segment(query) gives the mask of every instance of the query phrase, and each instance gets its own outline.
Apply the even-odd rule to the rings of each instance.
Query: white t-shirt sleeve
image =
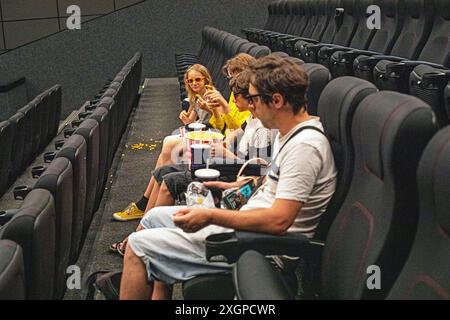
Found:
[[[318,150],[314,147],[308,144],[300,143],[288,152],[280,161],[279,181],[277,187],[275,199],[295,200],[303,203],[307,202],[322,168],[322,158]]]

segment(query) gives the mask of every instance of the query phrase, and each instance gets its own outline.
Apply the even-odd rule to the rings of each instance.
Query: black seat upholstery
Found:
[[[56,250],[55,261],[55,279],[54,298],[59,299],[63,297],[66,288],[65,283],[66,269],[69,264],[69,260],[71,249],[72,230],[73,192],[73,174],[71,162],[66,158],[62,157],[53,160],[45,171],[35,183],[34,189],[44,189],[50,191],[55,202],[55,210],[56,214],[55,219],[56,241],[55,252]]]
[[[427,41],[416,61],[387,62],[385,70],[377,68],[374,71],[374,76],[378,86],[382,86],[385,89],[398,91],[408,93],[408,80],[413,69],[422,64],[427,64],[441,69],[450,68],[450,49],[448,45],[448,40],[450,24],[450,4],[444,0],[432,0],[426,4],[433,12],[432,21],[433,19],[433,25]],[[423,76],[420,72],[420,68],[414,71],[419,78]]]
[[[326,133],[329,138],[339,173],[339,183],[335,195],[331,201],[327,211],[322,217],[318,227],[315,240],[325,240],[327,234],[330,226],[346,195],[353,175],[354,157],[353,144],[351,138],[351,122],[356,109],[360,102],[368,95],[377,91],[374,85],[366,81],[355,78],[348,77],[344,77],[330,82],[321,93],[319,101],[319,113]],[[214,299],[219,299],[232,298],[234,293],[229,286],[225,279],[231,280],[230,275],[210,275],[198,277],[183,284],[183,291],[185,299],[196,299],[208,297]],[[209,290],[212,287],[220,288],[213,296]],[[301,67],[310,66],[319,66],[324,69],[327,69],[321,65],[313,64],[306,64]]]
[[[83,235],[85,235],[88,229],[94,213],[95,201],[99,178],[99,173],[100,129],[99,123],[93,119],[88,119],[83,121],[74,134],[82,136],[87,144],[86,173],[86,199],[83,222]],[[101,156],[105,157],[106,153]]]
[[[353,66],[355,58],[372,56],[378,54],[390,54],[393,47],[400,33],[403,26],[404,16],[404,0],[378,0],[373,3],[380,7],[381,13],[380,29],[377,29],[366,51],[354,49],[353,45],[351,50],[340,51],[334,52],[331,58],[331,71],[334,77],[349,75],[353,75]]]
[[[447,127],[438,132],[429,143],[422,156],[418,170],[418,180],[420,211],[419,221],[416,236],[408,260],[390,293],[387,299],[425,300],[423,299],[450,300],[450,271],[448,267],[450,247],[449,235],[450,231],[450,217],[449,213],[450,201],[448,196],[450,192],[450,172],[448,168],[450,157],[450,127]]]
[[[14,128],[14,134],[12,147],[11,152],[11,161],[14,165],[11,166],[11,170],[9,176],[9,184],[12,184],[16,179],[24,167],[24,148],[26,133],[26,124],[24,119],[24,113],[18,112],[8,119],[8,121]]]
[[[354,143],[352,137],[352,122],[355,112],[363,99],[373,93],[377,92],[376,87],[369,82],[352,77],[341,77],[330,82],[324,90],[319,100],[318,115],[319,115],[332,148],[336,166],[338,173],[338,180],[335,191],[325,213],[321,218],[315,234],[315,238],[325,241],[330,227],[341,206],[344,201],[350,186],[353,176],[355,156],[354,151]]]
[[[373,4],[373,0],[361,0],[354,2],[355,7],[354,10],[356,21],[353,22],[357,25],[352,27],[356,28],[350,33],[351,24],[348,25],[348,35],[350,35],[349,42],[344,45],[336,40],[339,40],[341,30],[346,30],[347,25],[343,24],[336,35],[334,42],[335,46],[322,46],[317,54],[317,61],[325,66],[330,67],[332,54],[337,51],[341,51],[345,49],[348,51],[352,48],[356,49],[365,50],[368,48],[377,30],[375,29],[372,30],[367,27],[367,16],[366,11],[369,6]],[[342,46],[349,48],[338,48]]]
[[[108,109],[101,107],[97,107],[89,118],[98,122],[100,135],[99,140],[99,163],[97,183],[97,187],[95,199],[94,211],[97,210],[100,203],[107,177],[109,169],[108,161],[109,153],[109,143],[110,117]]]
[[[0,177],[0,197],[3,195],[9,186],[10,182],[10,173],[14,165],[12,161],[11,155],[15,128],[13,124],[8,121],[0,122]]]
[[[25,267],[26,293],[26,299],[53,299],[55,268],[55,206],[53,198],[49,191],[41,189],[35,189],[28,194],[21,206],[14,215],[10,221],[0,228],[0,239],[6,239],[11,240],[20,245],[23,250],[24,263]]]
[[[8,240],[0,240],[0,300],[25,300],[25,279],[22,250],[18,244]]]
[[[86,193],[86,183],[87,179],[86,174],[87,144],[84,138],[80,135],[72,135],[64,144],[57,154],[55,158],[63,157],[70,160],[73,173],[73,189],[72,187],[73,195],[72,223],[71,242],[71,251],[69,261],[69,263],[75,263],[81,250],[80,246],[85,217]]]
[[[312,115],[317,115],[317,107],[320,95],[325,87],[331,79],[331,74],[327,68],[319,64],[310,63],[302,64],[302,66],[309,78],[310,82],[309,88],[307,93],[308,109],[308,113]]]
[[[404,11],[400,13],[403,20],[401,32],[394,45],[390,54],[392,58],[384,55],[378,56],[365,56],[357,57],[354,62],[354,75],[372,82],[375,81],[374,76],[378,77],[385,72],[386,66],[390,61],[385,59],[392,59],[396,57],[397,61],[405,58],[412,59],[417,59],[425,44],[431,31],[433,12],[433,7],[429,5],[426,0],[409,0],[404,2]],[[377,85],[380,89],[384,88],[378,84]],[[373,70],[376,66],[377,71]]]
[[[432,119],[433,115],[430,107],[417,98],[392,92],[379,92],[366,97],[356,111],[353,122],[352,134],[355,150],[355,167],[353,177],[348,194],[331,228],[322,252],[322,247],[315,243],[303,240],[297,244],[298,255],[307,259],[312,256],[311,250],[322,257],[321,284],[320,297],[327,299],[384,299],[391,289],[406,260],[412,244],[417,225],[418,212],[417,191],[415,175],[419,159],[427,143],[437,129]],[[237,297],[243,299],[264,299],[268,297],[293,297],[292,293],[283,283],[277,287],[268,287],[262,283],[273,284],[273,270],[270,276],[265,273],[263,278],[259,276],[259,270],[263,270],[260,264],[265,263],[260,253],[247,253],[240,258],[234,269],[234,275]],[[377,265],[382,271],[381,290],[369,290],[366,285],[367,276],[366,271],[369,265]],[[260,265],[251,275],[243,267],[254,262]]]

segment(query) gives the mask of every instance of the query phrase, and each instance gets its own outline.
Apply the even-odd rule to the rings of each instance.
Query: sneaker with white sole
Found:
[[[134,202],[128,205],[123,211],[114,213],[113,218],[118,221],[128,221],[140,219],[144,216],[144,211],[140,210],[136,205]]]

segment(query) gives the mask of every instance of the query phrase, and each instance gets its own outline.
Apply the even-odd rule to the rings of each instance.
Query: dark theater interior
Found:
[[[154,306],[176,319],[227,315],[284,318],[288,309],[298,310],[300,300],[450,300],[450,0],[0,0],[0,300],[172,300],[171,304]]]

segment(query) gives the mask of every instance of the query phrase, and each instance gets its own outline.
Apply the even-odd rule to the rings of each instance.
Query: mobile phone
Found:
[[[222,199],[224,203],[227,208],[232,210],[236,210],[243,206],[243,205],[247,203],[248,200],[252,195],[255,185],[253,180],[250,180],[250,181],[246,183],[238,189],[229,193],[225,195]]]

